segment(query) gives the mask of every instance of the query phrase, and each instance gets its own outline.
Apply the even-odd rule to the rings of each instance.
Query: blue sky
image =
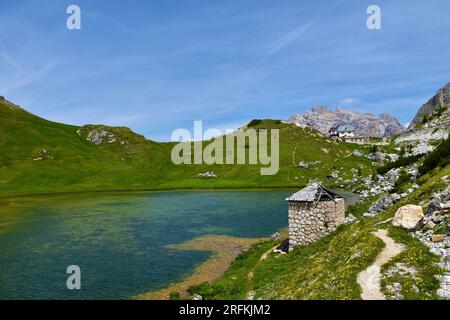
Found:
[[[417,1],[345,1],[201,0],[70,1],[20,0],[10,1],[0,0],[0,95],[47,119],[72,124],[97,123],[128,126],[154,140],[167,141],[175,128],[192,128],[194,120],[203,120],[206,127],[234,128],[254,118],[287,118],[296,113],[301,113],[316,105],[340,106],[375,113],[389,112],[403,123],[410,121],[420,105],[450,80],[450,0]],[[82,30],[66,29],[66,7],[71,4],[80,5],[82,13]],[[367,7],[371,4],[380,5],[382,15],[382,30],[366,29]]]

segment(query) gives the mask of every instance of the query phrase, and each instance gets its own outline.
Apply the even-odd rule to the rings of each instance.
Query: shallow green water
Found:
[[[168,244],[180,243],[206,234],[227,235],[241,237],[258,237],[267,236],[287,225],[287,205],[284,200],[293,190],[259,190],[255,191],[220,191],[168,192],[141,194],[118,194],[110,195],[88,194],[0,202],[0,299],[127,299],[141,293],[161,289],[191,273],[197,264],[209,258],[209,252],[171,250],[164,247]],[[70,265],[78,265],[81,269],[82,289],[70,291],[66,287],[66,268]]]

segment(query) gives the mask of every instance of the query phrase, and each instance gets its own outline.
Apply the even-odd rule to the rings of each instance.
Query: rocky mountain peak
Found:
[[[396,138],[396,143],[404,145],[412,148],[412,154],[418,154],[427,153],[433,151],[438,143],[442,140],[448,139],[450,131],[450,82],[444,87],[439,89],[435,96],[430,99],[420,108],[415,117],[409,126],[407,131],[403,133]]]
[[[365,113],[353,110],[349,110],[338,108],[331,110],[326,106],[321,106],[313,108],[302,115],[296,114],[289,119],[288,121],[297,125],[302,125],[314,128],[325,134],[327,133],[330,128],[339,124],[348,123],[352,124],[355,128],[355,134],[359,136],[368,137],[386,137],[401,133],[404,128],[398,121],[396,118],[386,113],[376,116],[370,113]]]
[[[313,107],[312,110],[313,112],[322,113],[327,113],[328,111],[328,107],[323,105],[318,107]]]
[[[423,105],[421,107],[414,118],[409,127],[410,129],[415,127],[418,124],[422,123],[427,117],[432,116],[444,109],[447,114],[450,113],[449,108],[450,110],[450,81],[442,88],[438,90],[436,94]]]

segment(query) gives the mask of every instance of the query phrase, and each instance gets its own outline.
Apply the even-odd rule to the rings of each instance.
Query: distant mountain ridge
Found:
[[[330,128],[339,124],[348,123],[352,124],[355,128],[355,133],[357,136],[368,137],[387,137],[401,133],[405,129],[396,118],[386,113],[376,116],[370,113],[365,113],[354,110],[347,110],[338,108],[330,111],[327,106],[321,106],[313,108],[302,115],[298,114],[293,115],[288,121],[289,122],[298,125],[308,126],[326,134]]]

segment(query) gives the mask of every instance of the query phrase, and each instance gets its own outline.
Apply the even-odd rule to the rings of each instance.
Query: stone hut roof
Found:
[[[305,202],[310,202],[323,201],[332,200],[340,198],[344,198],[342,196],[334,192],[327,189],[319,183],[312,183],[303,189],[295,193],[286,199],[286,201]]]

